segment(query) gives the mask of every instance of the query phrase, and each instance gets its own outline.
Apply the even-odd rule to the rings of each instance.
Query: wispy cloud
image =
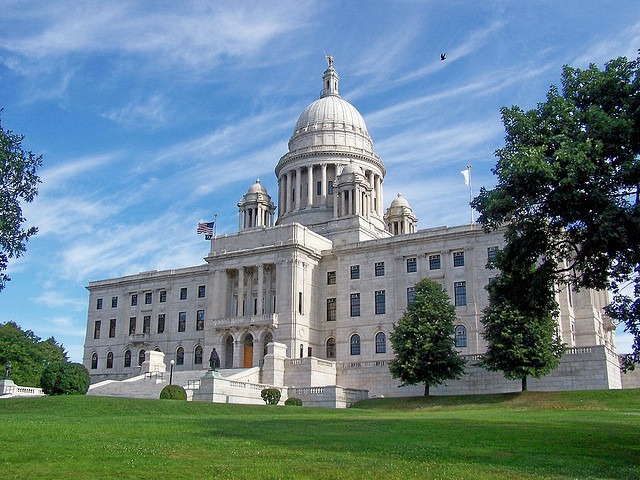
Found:
[[[103,117],[128,126],[140,126],[153,128],[157,128],[166,125],[168,119],[167,106],[167,102],[162,94],[156,94],[146,99],[136,99],[121,107],[112,109],[102,114]]]
[[[70,180],[78,176],[94,170],[111,162],[118,158],[119,154],[115,153],[107,153],[109,154],[91,155],[78,158],[72,159],[63,163],[59,163],[52,167],[47,167],[40,171],[40,176],[42,183],[42,188],[39,190],[50,190],[64,185]]]
[[[585,68],[591,63],[601,64],[610,59],[620,56],[626,56],[629,58],[636,58],[638,49],[640,45],[640,21],[631,26],[621,30],[618,35],[605,37],[587,46],[585,52],[567,63],[570,65],[579,68]]]

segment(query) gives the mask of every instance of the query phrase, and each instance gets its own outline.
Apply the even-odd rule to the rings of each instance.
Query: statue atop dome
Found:
[[[331,67],[332,67],[334,60],[333,56],[330,54],[325,54],[325,56],[328,62],[328,66]]]

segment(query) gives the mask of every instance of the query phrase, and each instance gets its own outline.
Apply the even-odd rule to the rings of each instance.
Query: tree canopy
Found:
[[[30,330],[23,331],[15,322],[8,322],[4,324],[0,323],[0,365],[4,366],[8,362],[12,362],[11,378],[17,385],[39,387],[41,376],[46,366],[54,362],[67,362],[67,354],[63,346],[56,341],[54,337],[43,340]]]
[[[600,289],[612,288],[617,295],[608,313],[617,320],[627,322],[627,329],[636,333],[635,354],[638,348],[638,316],[630,316],[632,305],[638,311],[637,289],[634,300],[619,291],[622,286],[637,277],[640,254],[640,161],[640,98],[639,59],[631,61],[622,56],[606,63],[602,71],[593,63],[586,71],[565,66],[562,73],[562,92],[552,85],[545,101],[532,110],[524,111],[518,106],[501,109],[506,132],[505,146],[497,151],[498,161],[493,173],[497,176],[497,186],[491,190],[483,189],[471,204],[481,213],[479,220],[489,231],[506,226],[506,245],[495,265],[512,277],[505,279],[513,286],[520,280],[517,272],[546,277],[546,285],[561,284]],[[518,301],[517,290],[491,289],[493,314],[504,313]],[[553,304],[548,302],[547,308],[537,311],[538,319],[553,313]]]
[[[425,382],[425,395],[429,395],[429,387],[441,384],[446,380],[460,378],[463,374],[466,361],[456,353],[454,336],[455,308],[451,303],[450,299],[439,284],[429,279],[422,279],[414,286],[415,294],[404,315],[395,326],[390,338],[396,355],[389,366],[393,378],[402,380],[404,386]]]
[[[49,395],[84,395],[87,391],[90,384],[89,371],[81,364],[58,361],[51,363],[44,368],[41,378],[40,384],[44,392]]]
[[[37,186],[40,181],[36,172],[42,163],[42,156],[37,156],[31,152],[22,150],[22,141],[25,136],[15,134],[10,130],[4,131],[0,120],[0,292],[10,279],[5,272],[7,268],[9,259],[19,257],[25,252],[27,240],[38,231],[34,226],[25,229],[23,225],[26,220],[22,215],[21,201],[31,202],[37,194]]]

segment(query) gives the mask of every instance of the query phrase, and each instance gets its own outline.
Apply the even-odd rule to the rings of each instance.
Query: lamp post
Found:
[[[176,362],[172,359],[170,362],[170,385],[172,385],[172,379],[174,364]]]

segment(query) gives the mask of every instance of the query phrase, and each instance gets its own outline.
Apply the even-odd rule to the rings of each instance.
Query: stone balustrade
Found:
[[[213,319],[211,323],[213,328],[222,329],[235,326],[252,326],[256,325],[263,326],[270,326],[274,328],[278,327],[278,313],[267,314],[246,316],[240,316],[228,317]]]

